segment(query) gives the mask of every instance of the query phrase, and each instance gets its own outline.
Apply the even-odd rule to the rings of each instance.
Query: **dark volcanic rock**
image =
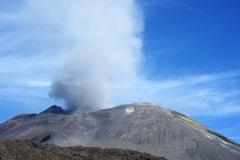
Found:
[[[101,110],[89,113],[61,114],[56,114],[51,112],[47,114],[40,114],[23,123],[16,126],[15,127],[0,134],[0,139],[4,140],[21,139],[30,139],[36,142],[55,144],[61,146],[75,146],[79,145],[86,146],[91,146],[105,148],[117,148],[134,150],[142,152],[146,152],[156,156],[162,156],[168,159],[185,160],[190,160],[194,159],[199,160],[206,159],[217,160],[234,159],[240,159],[240,149],[239,145],[231,141],[184,115],[160,107],[150,103],[136,103],[138,104],[123,105],[113,108]]]
[[[62,109],[62,108],[55,105],[54,105],[49,108],[40,113],[41,114],[69,114],[69,112]]]
[[[17,140],[19,141],[0,141],[0,160],[17,159],[22,159],[27,160],[25,159],[38,160],[42,159],[61,160],[75,160],[79,159],[86,160],[138,160],[166,160],[165,158],[161,157],[154,157],[146,153],[142,153],[134,151],[117,149],[103,149],[95,147],[83,147],[79,146],[73,147],[60,147],[53,145],[49,144],[45,144],[43,145],[27,140],[21,141]]]

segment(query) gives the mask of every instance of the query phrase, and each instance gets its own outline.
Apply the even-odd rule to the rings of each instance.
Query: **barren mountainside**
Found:
[[[11,119],[7,121],[7,122],[0,125],[0,134],[6,131],[7,130],[8,130],[19,124],[24,122],[26,120],[35,116],[36,115],[38,114],[21,114],[19,115],[18,115]]]
[[[113,108],[86,113],[70,113],[63,110],[59,107],[53,106],[37,115],[22,121],[18,124],[6,130],[0,134],[0,140],[16,140],[29,139],[35,142],[43,143],[49,143],[61,146],[83,146],[92,147],[129,149],[142,152],[146,152],[155,156],[164,157],[168,159],[179,160],[206,159],[217,160],[234,159],[240,159],[240,146],[236,143],[217,133],[207,128],[201,124],[180,113],[174,111],[170,111],[154,104],[150,103],[138,103],[134,104],[123,105]],[[0,125],[0,130],[4,130],[4,126],[7,126],[8,121]]]

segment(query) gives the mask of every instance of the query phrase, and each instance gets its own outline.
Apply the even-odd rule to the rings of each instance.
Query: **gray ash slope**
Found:
[[[135,104],[123,105],[113,108],[100,110],[95,112],[85,113],[79,113],[71,114],[61,109],[60,107],[54,106],[39,114],[25,120],[0,134],[0,140],[29,139],[36,142],[45,143],[50,143],[62,146],[75,146],[79,145],[84,146],[89,146],[105,148],[114,148],[127,149],[150,153],[155,156],[162,156],[168,159],[190,159],[209,159],[213,160],[236,159],[240,159],[240,146],[236,143],[217,133],[209,129],[197,122],[180,113],[165,109],[150,103],[137,103]],[[0,126],[0,130],[3,125],[6,125],[6,122]]]
[[[12,128],[17,125],[22,123],[28,119],[33,117],[37,115],[38,114],[22,114],[18,115],[4,123],[0,125],[0,134]]]

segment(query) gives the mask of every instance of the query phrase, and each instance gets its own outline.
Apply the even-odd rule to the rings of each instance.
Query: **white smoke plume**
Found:
[[[66,38],[61,44],[71,46],[62,52],[59,62],[54,74],[51,86],[50,97],[63,100],[69,110],[83,112],[89,111],[101,108],[107,108],[111,105],[108,101],[109,94],[114,85],[119,82],[128,84],[137,77],[137,68],[141,59],[141,41],[140,37],[143,28],[141,11],[137,6],[134,0],[123,0],[119,1],[105,0],[88,0],[54,1],[43,0],[38,6],[34,6],[34,2],[32,3],[33,9],[40,9],[44,12],[48,13],[43,21],[52,24],[52,27],[62,36]]]
[[[107,0],[44,0],[38,1],[26,0],[0,2],[0,86],[0,99],[8,102],[17,101],[19,108],[33,108],[32,112],[40,112],[45,107],[53,104],[62,105],[62,100],[70,110],[87,111],[129,103],[142,102],[152,102],[164,107],[191,115],[222,115],[240,112],[239,106],[240,102],[239,78],[240,74],[239,70],[205,74],[193,68],[186,71],[174,72],[168,66],[154,68],[154,62],[162,63],[161,55],[167,56],[166,52],[161,54],[161,45],[157,51],[151,51],[147,43],[145,49],[150,51],[142,58],[141,47],[141,35],[143,28],[143,17],[142,12],[135,0],[123,0],[119,1]],[[146,27],[150,26],[148,16],[155,16],[146,12]],[[149,44],[159,39],[154,36],[147,40]],[[147,74],[139,77],[138,68]],[[139,67],[143,58],[145,65],[146,69]],[[143,1],[138,1],[144,9]],[[60,99],[60,103],[55,101],[55,99]],[[49,98],[48,93],[53,98]]]

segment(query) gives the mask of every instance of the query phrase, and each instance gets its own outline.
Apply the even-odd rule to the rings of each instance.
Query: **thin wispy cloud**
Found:
[[[204,13],[195,8],[185,4],[178,1],[176,1],[175,4],[176,5],[180,6],[187,10],[192,11],[194,12],[202,15],[205,16]]]
[[[129,86],[131,89],[127,90],[125,94],[121,95],[124,100],[130,103],[139,101],[148,101],[156,103],[163,107],[171,109],[180,111],[188,115],[195,116],[221,116],[227,114],[236,113],[240,112],[240,100],[236,98],[240,96],[240,89],[233,87],[236,85],[228,82],[236,80],[237,82],[240,75],[239,71],[233,71],[235,72],[230,72],[201,75],[189,75],[181,76],[176,79],[161,79],[154,81],[142,81],[137,84],[132,88]],[[117,91],[121,90],[121,85],[117,90]],[[119,93],[114,93],[118,95],[119,97]],[[121,103],[125,103],[122,100]]]
[[[180,7],[185,10],[190,10],[188,11],[194,12],[198,14],[200,14],[204,16],[204,13],[197,9],[193,7],[183,3],[183,2],[180,1],[182,0],[147,0],[149,1],[144,1],[142,4],[145,6],[156,6],[167,7],[165,6],[171,7],[176,6]]]
[[[41,82],[41,83],[45,81],[49,81],[50,78],[49,78],[51,70],[52,58],[52,57],[46,58],[48,57],[40,54],[38,54],[34,56],[30,56],[12,55],[8,56],[0,57],[0,70],[1,78],[0,80],[1,84],[22,85],[27,85],[29,81],[30,82],[37,81]]]

